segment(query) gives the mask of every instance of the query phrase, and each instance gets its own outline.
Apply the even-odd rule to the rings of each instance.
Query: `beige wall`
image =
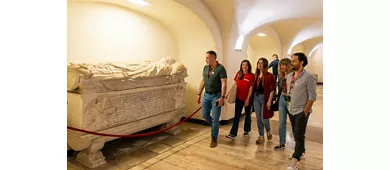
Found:
[[[260,37],[256,35],[257,36],[252,37],[251,41],[251,45],[253,49],[253,52],[254,54],[252,59],[251,62],[253,68],[252,72],[253,71],[254,73],[257,66],[257,61],[262,57],[266,58],[267,59],[269,63],[273,60],[272,57],[273,54],[278,54],[278,55],[281,59],[281,54],[278,53],[281,51],[281,50],[278,44],[272,38],[268,36],[264,37]],[[272,70],[270,69],[269,70],[272,74]]]
[[[255,57],[254,51],[251,45],[249,43],[247,50],[247,58],[245,59],[247,59],[252,63]]]
[[[193,28],[188,28],[183,26],[181,31],[186,31],[179,35],[176,31],[176,38],[178,42],[179,56],[179,61],[187,67],[187,72],[189,76],[186,78],[187,86],[187,100],[188,112],[190,112],[185,115],[187,116],[200,107],[196,102],[196,98],[198,93],[199,85],[203,77],[202,76],[203,67],[206,65],[205,57],[207,51],[212,50],[216,51],[216,45],[208,28],[200,21],[199,21],[197,26],[193,26]],[[201,112],[195,114],[193,118],[195,118],[203,120]],[[218,56],[217,60],[221,62],[224,56]]]
[[[142,14],[123,7],[101,3],[89,2],[72,2],[68,4],[68,55],[67,62],[85,62],[89,63],[110,62],[129,62],[148,59],[156,60],[166,56],[171,56],[187,67],[188,77],[186,78],[187,86],[187,101],[188,111],[187,116],[201,106],[196,103],[196,98],[199,85],[202,78],[202,69],[205,64],[205,57],[206,51],[211,50],[217,51],[215,41],[211,32],[207,26],[196,14],[192,13],[185,9],[174,11],[168,15],[172,15],[172,13],[183,18],[173,20],[168,24],[157,19]],[[194,118],[203,119],[200,112],[194,116]],[[219,56],[218,60],[223,62],[223,56]]]
[[[303,44],[298,44],[300,45],[296,45],[292,50],[292,53],[300,52],[304,53],[305,52],[305,48]],[[308,55],[307,53],[306,55]]]
[[[308,65],[306,69],[313,74],[318,74],[318,82],[324,83],[323,82],[323,48],[322,46],[320,47],[312,53],[311,57],[308,58]]]
[[[163,8],[145,12],[154,15],[147,15],[122,7],[100,3],[86,2],[69,2],[68,7],[68,62],[86,62],[90,63],[107,62],[128,62],[149,59],[155,60],[165,56],[170,56],[182,63],[187,67],[189,76],[186,78],[187,86],[187,101],[188,111],[187,116],[199,107],[195,100],[201,78],[202,69],[205,64],[205,52],[209,50],[217,50],[215,37],[208,26],[195,14],[185,8],[180,8],[176,4],[167,5],[167,7],[178,9],[179,10],[171,10],[168,14]],[[277,53],[282,58],[280,41],[276,42],[271,36],[262,37],[254,36],[250,38],[259,39],[255,43],[251,43],[250,47],[244,51],[234,51],[234,46],[239,35],[236,28],[234,26],[227,34],[224,44],[223,55],[218,55],[218,61],[225,66],[228,72],[228,89],[230,88],[234,74],[239,69],[241,61],[246,58],[250,59],[254,72],[257,60],[261,57],[266,57],[271,63],[272,59],[272,54]],[[226,120],[234,117],[234,105],[228,105],[223,108],[221,119]],[[293,51],[304,51],[304,47],[298,44]],[[203,119],[200,112],[192,118]],[[166,19],[175,16],[180,16],[179,18],[171,19]]]
[[[170,56],[178,59],[178,52],[175,40],[169,30],[157,21],[144,15],[116,6],[106,4],[89,2],[75,2],[68,4],[68,62],[84,62],[88,63],[109,62],[128,62],[149,59],[155,60],[165,56]]]

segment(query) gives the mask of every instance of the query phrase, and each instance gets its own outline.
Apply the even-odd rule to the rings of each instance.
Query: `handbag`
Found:
[[[232,84],[232,87],[231,87],[227,102],[230,104],[234,104],[236,99],[237,87],[236,82],[233,86]]]
[[[279,97],[277,97],[277,99],[272,101],[271,108],[272,111],[278,111],[279,105]]]
[[[274,111],[278,111],[279,105],[279,101],[280,95],[281,95],[279,91],[278,92],[278,93],[276,97],[274,97],[271,103],[271,110]]]
[[[275,98],[274,96],[271,106],[271,110],[274,111],[278,111],[279,107],[279,100],[281,93],[278,89],[278,92],[276,96]],[[280,80],[280,78],[279,75],[277,79],[279,80],[277,82],[281,81]],[[275,88],[275,92],[276,90],[278,88]]]

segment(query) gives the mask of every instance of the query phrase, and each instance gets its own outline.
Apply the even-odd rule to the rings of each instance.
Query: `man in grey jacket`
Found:
[[[308,64],[307,56],[303,53],[294,53],[292,57],[292,65],[294,71],[287,76],[287,107],[289,110],[289,116],[293,131],[295,143],[295,147],[293,156],[289,166],[287,170],[293,170],[297,169],[299,160],[304,152],[305,154],[305,134],[309,116],[312,111],[312,106],[317,97],[316,90],[316,81],[314,76],[303,68]]]

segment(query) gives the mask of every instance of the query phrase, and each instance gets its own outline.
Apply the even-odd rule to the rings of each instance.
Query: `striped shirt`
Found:
[[[309,99],[310,100],[315,101],[317,96],[316,91],[316,81],[314,76],[310,73],[305,70],[303,70],[300,76],[293,82],[293,86],[290,90],[291,84],[291,80],[293,80],[292,76],[293,76],[294,72],[291,73],[287,75],[287,94],[289,94],[291,98],[291,101],[288,108],[290,113],[293,115],[295,115],[303,112],[306,105]],[[312,111],[312,109],[310,109],[310,114]]]

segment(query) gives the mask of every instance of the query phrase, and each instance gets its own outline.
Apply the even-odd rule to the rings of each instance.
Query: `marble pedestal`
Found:
[[[101,133],[125,135],[134,133],[163,124],[167,126],[173,125],[179,121],[186,111],[185,98],[185,90],[186,84],[182,78],[170,84],[162,83],[157,83],[153,86],[137,88],[120,89],[115,91],[107,89],[101,90],[83,89],[84,93],[68,92],[68,126]],[[104,147],[104,143],[115,139],[118,137],[112,137],[100,136],[69,130],[68,131],[68,144],[74,151],[80,151],[77,156],[76,160],[82,164],[90,168],[94,168],[106,163],[104,156],[100,150]],[[166,131],[174,135],[180,133],[179,129],[176,127]]]

